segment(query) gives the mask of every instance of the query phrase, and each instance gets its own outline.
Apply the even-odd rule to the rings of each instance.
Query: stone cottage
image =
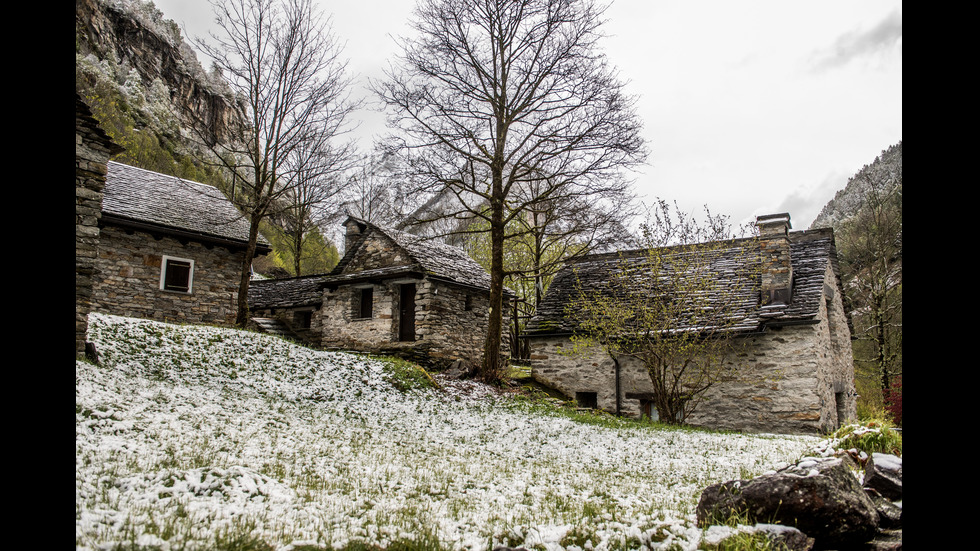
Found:
[[[401,356],[435,368],[444,368],[455,364],[472,368],[480,364],[488,324],[490,276],[460,248],[400,231],[386,229],[350,216],[345,222],[345,255],[329,274],[281,280],[254,281],[251,287],[249,298],[251,315],[259,317],[275,317],[304,333],[308,341],[318,346]]]
[[[695,426],[762,432],[808,433],[832,430],[857,414],[849,320],[843,306],[840,273],[832,229],[790,232],[789,214],[758,217],[760,237],[713,243],[723,255],[759,264],[751,270],[713,268],[715,278],[743,277],[747,280],[721,286],[739,289],[737,321],[733,326],[740,353],[724,358],[739,376],[719,381],[703,394],[703,400],[685,421]],[[571,339],[580,321],[566,306],[582,291],[588,291],[611,279],[642,250],[623,253],[585,256],[564,266],[556,276],[527,331],[532,357],[532,376],[538,381],[576,399],[582,407],[594,407],[635,417],[646,415],[656,417],[652,384],[644,366],[636,358],[622,357],[617,363],[597,346],[571,353]],[[677,330],[694,330],[679,322]]]
[[[241,268],[248,239],[249,224],[226,197],[214,187],[114,162],[108,162],[100,227],[100,238],[91,306],[93,311],[165,321],[230,325],[234,323]],[[269,254],[271,246],[260,238],[255,254]]]

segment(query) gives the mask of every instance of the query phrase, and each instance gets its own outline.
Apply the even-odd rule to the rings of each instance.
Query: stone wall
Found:
[[[365,239],[357,253],[344,268],[344,273],[352,273],[361,271],[386,267],[407,265],[415,263],[408,255],[389,238],[376,232],[371,232]]]
[[[811,433],[835,429],[843,420],[856,418],[856,407],[850,337],[839,293],[831,292],[828,300],[822,301],[819,324],[769,328],[765,334],[739,339],[740,351],[727,359],[729,365],[737,368],[738,376],[718,383],[703,394],[703,399],[686,422],[695,426],[758,432]],[[595,392],[598,407],[611,412],[616,411],[616,368],[613,359],[596,347],[574,354],[568,337],[539,337],[531,339],[532,375],[539,381],[573,398],[579,393]],[[640,417],[640,396],[652,394],[653,389],[643,364],[632,358],[620,358],[620,387],[621,413],[633,417]],[[828,265],[828,281],[835,281]],[[831,304],[829,323],[826,302]]]
[[[323,305],[313,318],[313,331],[322,330],[322,346],[330,348],[344,348],[379,354],[393,354],[409,358],[434,368],[445,368],[458,360],[474,366],[479,365],[487,328],[489,303],[487,293],[441,282],[427,278],[413,281],[416,285],[415,306],[415,341],[399,342],[399,286],[410,281],[396,280],[372,285],[373,305],[371,318],[356,318],[359,291],[363,286],[346,285],[325,293]]]
[[[101,214],[108,158],[120,150],[98,126],[86,105],[76,96],[76,313],[75,317],[76,335],[76,356],[84,355],[87,330],[87,317],[90,310],[97,254],[100,234],[98,224]]]
[[[97,263],[98,273],[96,277],[92,303],[92,310],[117,315],[154,319],[163,321],[231,325],[235,322],[237,295],[243,252],[233,252],[221,247],[209,247],[193,241],[185,245],[170,237],[156,238],[144,232],[129,232],[110,226],[103,228]],[[194,260],[192,294],[160,290],[161,263],[164,255]]]

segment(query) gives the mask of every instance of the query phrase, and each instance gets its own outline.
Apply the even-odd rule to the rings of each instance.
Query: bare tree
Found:
[[[450,218],[483,220],[490,238],[490,318],[480,373],[485,380],[497,380],[503,375],[500,352],[504,280],[504,247],[508,223],[525,215],[533,205],[543,200],[577,199],[588,202],[628,186],[620,171],[645,161],[646,154],[633,99],[625,94],[623,85],[598,48],[603,10],[589,0],[422,0],[416,11],[414,26],[419,35],[402,43],[403,53],[383,83],[375,83],[375,90],[391,111],[390,123],[402,131],[402,146],[412,152],[412,166],[427,192],[448,194],[459,208],[441,215]]]
[[[349,142],[336,146],[330,143],[331,136],[321,131],[318,136],[311,135],[311,139],[297,148],[288,163],[288,171],[293,175],[293,185],[286,189],[278,201],[272,218],[285,236],[285,251],[292,258],[294,276],[301,276],[305,264],[319,265],[323,263],[312,262],[313,258],[326,254],[329,243],[324,241],[321,228],[330,217],[329,207],[340,197],[345,188],[346,173],[351,169],[355,157],[353,144]]]
[[[618,362],[625,357],[634,358],[646,368],[654,390],[653,402],[662,422],[679,425],[697,408],[705,391],[722,379],[737,376],[732,363],[726,361],[735,350],[746,307],[756,302],[758,293],[759,253],[750,238],[734,239],[727,217],[707,215],[706,222],[701,222],[660,200],[643,228],[642,237],[645,248],[613,255],[606,262],[587,262],[576,274],[579,279],[577,295],[567,307],[581,322],[573,339],[573,355],[598,346]]]
[[[212,34],[212,41],[196,40],[198,47],[213,60],[214,66],[226,78],[233,93],[240,127],[229,140],[218,140],[209,121],[198,121],[196,129],[230,175],[233,199],[250,221],[249,243],[242,265],[236,323],[243,327],[248,321],[247,293],[260,223],[278,209],[299,197],[297,189],[304,182],[301,157],[308,152],[324,152],[320,146],[346,131],[347,116],[356,107],[349,99],[345,62],[340,59],[341,49],[329,31],[327,22],[308,0],[212,0],[220,34]]]
[[[900,163],[896,168],[874,165],[863,170],[860,175],[868,186],[863,205],[853,217],[841,224],[838,240],[845,290],[851,306],[856,339],[855,347],[855,359],[862,373],[868,366],[884,397],[888,396],[895,378],[902,375],[902,174]]]

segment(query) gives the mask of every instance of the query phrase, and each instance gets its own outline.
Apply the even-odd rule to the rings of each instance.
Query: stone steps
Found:
[[[271,318],[252,318],[251,320],[260,332],[286,338],[298,342],[303,342],[302,338],[294,332],[285,324],[279,320]]]

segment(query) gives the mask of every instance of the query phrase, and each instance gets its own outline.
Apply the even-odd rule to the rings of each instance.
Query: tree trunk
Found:
[[[503,299],[503,283],[504,277],[503,256],[504,229],[502,204],[494,204],[492,207],[491,222],[491,266],[490,275],[491,279],[488,328],[484,348],[484,355],[481,370],[481,376],[485,381],[494,383],[500,381],[502,377],[502,369],[500,353],[502,325]]]
[[[301,276],[301,260],[303,245],[303,235],[302,230],[298,230],[293,236],[294,242],[294,275],[297,277]]]
[[[259,231],[259,219],[253,216],[250,223],[249,238],[241,269],[241,278],[238,292],[237,311],[235,325],[242,328],[246,326],[249,320],[248,297],[248,292],[251,275],[251,265],[255,255],[257,240]]]

